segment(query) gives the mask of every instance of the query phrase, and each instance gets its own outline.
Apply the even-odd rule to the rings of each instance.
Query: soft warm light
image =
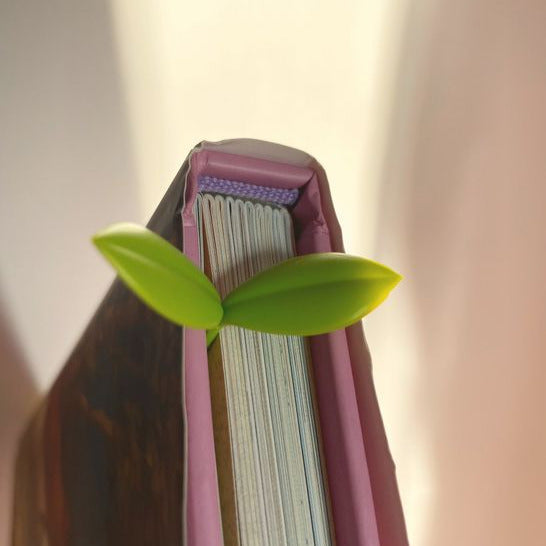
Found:
[[[405,277],[386,303],[364,320],[380,405],[397,472],[410,540],[414,546],[538,546],[546,543],[543,521],[546,449],[544,392],[546,351],[544,346],[546,257],[544,246],[546,75],[544,68],[546,3],[486,0],[371,0],[363,2],[287,1],[268,2],[141,0],[31,2],[7,2],[0,19],[2,48],[0,179],[1,270],[0,275],[0,413],[4,416],[0,440],[8,446],[0,458],[0,545],[8,544],[11,466],[16,434],[37,392],[49,388],[113,278],[90,243],[90,236],[105,225],[120,221],[146,222],[192,146],[199,141],[243,137],[271,140],[308,151],[325,166],[348,252],[388,263]]]

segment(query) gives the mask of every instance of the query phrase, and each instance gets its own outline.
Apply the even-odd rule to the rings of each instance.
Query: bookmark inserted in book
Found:
[[[226,546],[283,545],[327,546],[334,543],[326,481],[321,456],[321,444],[309,356],[305,341],[302,337],[271,335],[229,326],[223,329],[209,352],[209,365],[214,427],[224,539]],[[290,214],[284,205],[293,203],[298,198],[298,191],[261,187],[258,194],[253,185],[208,178],[199,180],[200,193],[195,204],[200,236],[202,265],[223,297],[241,283],[267,268],[294,255],[293,229]],[[260,202],[266,198],[270,204]]]

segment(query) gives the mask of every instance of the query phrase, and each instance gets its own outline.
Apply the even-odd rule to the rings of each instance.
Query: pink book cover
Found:
[[[370,357],[360,323],[350,328],[311,338],[310,345],[316,385],[318,411],[324,446],[325,462],[330,493],[336,542],[338,546],[400,546],[408,544],[395,476],[395,468],[389,451],[373,385]],[[204,142],[191,153],[186,178],[185,201],[182,213],[184,253],[197,264],[199,255],[196,221],[192,209],[201,177],[208,177],[284,189],[299,189],[299,197],[291,212],[295,228],[296,248],[299,255],[317,252],[344,252],[341,231],[334,210],[325,173],[319,163],[306,153],[280,145],[250,139],[238,139],[214,143]],[[187,444],[186,519],[185,530],[189,545],[220,546],[222,542],[218,499],[205,339],[204,332],[185,329],[183,355]]]

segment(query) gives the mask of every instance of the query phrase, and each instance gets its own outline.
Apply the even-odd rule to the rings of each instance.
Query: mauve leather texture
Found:
[[[395,476],[394,465],[389,451],[373,385],[370,357],[360,323],[347,329],[311,338],[310,343],[316,384],[319,415],[321,425],[337,546],[407,546],[407,536]],[[332,251],[343,252],[341,231],[334,210],[325,173],[319,163],[304,152],[276,144],[246,139],[238,139],[215,143],[203,142],[191,152],[186,176],[185,203],[182,213],[184,251],[191,260],[198,264],[197,226],[192,211],[200,177],[207,176],[281,188],[300,188],[300,198],[292,211],[298,254]],[[222,539],[217,487],[210,395],[204,332],[185,329],[183,354],[187,444],[186,515],[185,532],[189,546],[221,546]]]

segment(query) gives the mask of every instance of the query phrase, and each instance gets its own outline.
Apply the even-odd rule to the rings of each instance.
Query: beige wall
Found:
[[[77,3],[60,0],[50,5],[32,0],[2,5],[0,19],[0,184],[0,308],[0,544],[7,544],[12,454],[16,432],[37,395],[49,386],[113,276],[87,242],[93,232],[114,220],[146,221],[192,144],[204,138],[256,137],[300,147],[315,155],[326,167],[349,251],[383,260],[402,272],[406,278],[389,301],[365,321],[380,401],[398,473],[410,537],[413,545],[538,545],[546,542],[540,519],[546,480],[546,433],[544,429],[546,269],[544,246],[546,79],[545,3],[540,1],[465,0],[455,3],[446,0],[343,2],[277,2],[268,6],[220,1],[183,5],[172,0]]]
[[[546,3],[485,0],[456,2],[444,0],[414,6],[408,17],[383,171],[378,213],[377,256],[398,266],[406,275],[405,283],[384,309],[369,318],[367,331],[374,358],[377,384],[396,462],[411,534],[416,545],[538,546],[546,543],[544,517],[546,482],[546,221],[546,62]]]

